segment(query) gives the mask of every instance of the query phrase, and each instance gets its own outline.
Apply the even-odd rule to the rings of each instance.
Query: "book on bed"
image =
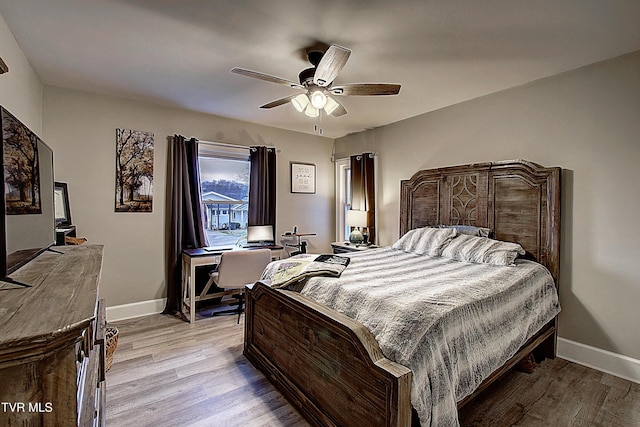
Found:
[[[260,279],[274,288],[283,288],[292,289],[296,287],[295,285],[303,283],[307,278],[315,276],[322,276],[339,277],[350,262],[350,258],[331,254],[300,254],[284,260],[274,261],[268,265]]]

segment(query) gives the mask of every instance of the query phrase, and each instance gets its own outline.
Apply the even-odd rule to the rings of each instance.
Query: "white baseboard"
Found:
[[[166,298],[151,300],[115,306],[106,308],[107,321],[110,322],[138,317],[160,313],[164,310],[166,303]]]
[[[635,359],[615,353],[590,346],[559,337],[557,341],[557,353],[558,357],[607,373],[636,383],[640,383],[640,360]]]

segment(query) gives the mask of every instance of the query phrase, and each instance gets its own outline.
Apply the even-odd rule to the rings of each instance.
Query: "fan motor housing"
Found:
[[[316,69],[317,68],[313,67],[312,68],[308,68],[304,70],[299,73],[299,80],[300,84],[306,87],[307,87],[312,84],[313,84],[313,80],[315,73]]]

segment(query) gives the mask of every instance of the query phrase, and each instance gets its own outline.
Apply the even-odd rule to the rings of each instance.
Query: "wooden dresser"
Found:
[[[105,388],[105,308],[98,298],[98,289],[104,248],[99,245],[55,246],[53,251],[47,251],[11,275],[13,280],[31,285],[31,287],[22,287],[1,282],[0,290],[0,425],[49,426],[81,426],[104,425],[106,405]]]

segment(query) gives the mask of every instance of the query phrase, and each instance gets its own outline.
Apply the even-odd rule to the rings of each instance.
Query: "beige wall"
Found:
[[[105,255],[101,286],[101,296],[107,299],[108,306],[152,300],[166,296],[165,272],[165,197],[168,147],[166,137],[178,133],[204,140],[244,145],[268,145],[278,147],[277,235],[297,225],[300,231],[316,232],[317,236],[308,238],[309,251],[328,252],[334,234],[333,169],[331,158],[333,140],[177,109],[162,108],[149,104],[42,85],[4,21],[0,15],[0,55],[10,68],[9,73],[0,76],[0,103],[40,136],[54,149],[56,180],[68,183],[73,221],[77,226],[79,235],[87,237],[91,243],[105,244]],[[155,133],[154,186],[153,214],[114,213],[115,133],[118,127],[149,131]],[[289,190],[289,161],[311,162],[317,164],[317,194],[291,194]]]
[[[560,337],[640,360],[640,341],[638,337],[640,290],[640,227],[636,225],[640,203],[640,51],[632,54],[477,99],[381,128],[336,140],[336,153],[346,154],[374,150],[379,154],[379,177],[381,184],[378,190],[380,243],[389,244],[398,237],[399,207],[399,183],[419,169],[494,160],[525,159],[547,166],[563,167],[562,242],[560,292],[562,311],[560,318]]]
[[[3,106],[34,132],[42,137],[42,84],[30,65],[6,24],[3,18],[0,14],[0,56],[9,68],[10,72],[0,75],[0,105]]]
[[[55,151],[56,180],[68,183],[73,221],[80,236],[86,236],[90,242],[105,244],[105,254],[100,296],[107,298],[107,306],[158,299],[166,296],[165,271],[165,197],[168,147],[167,136],[177,133],[203,140],[245,145],[265,145],[278,147],[277,235],[297,225],[299,230],[317,232],[317,237],[309,238],[309,251],[328,251],[334,231],[333,206],[333,170],[331,160],[333,140],[281,130],[184,110],[159,107],[150,104],[54,87],[45,86],[43,100],[43,137]],[[116,128],[150,131],[155,134],[154,183],[153,213],[114,213],[115,153]],[[317,194],[291,194],[289,190],[289,161],[314,162],[317,166]]]

